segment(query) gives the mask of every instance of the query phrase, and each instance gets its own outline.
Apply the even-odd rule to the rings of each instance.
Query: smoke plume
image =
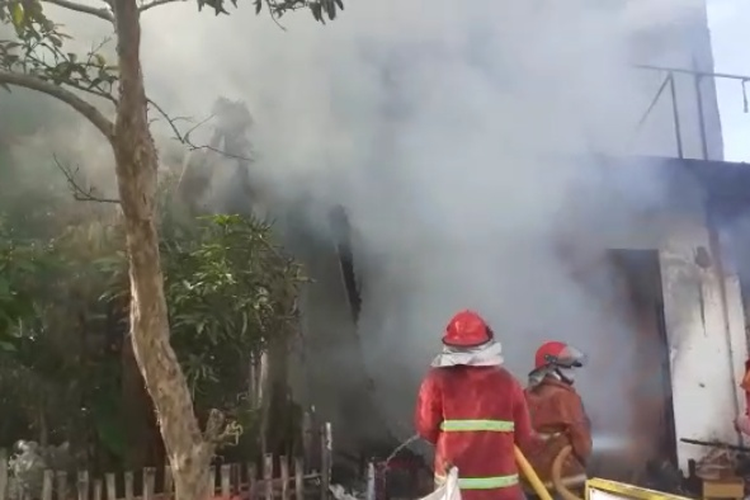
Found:
[[[403,439],[409,435],[415,393],[448,319],[459,309],[474,308],[487,318],[503,345],[508,368],[524,381],[539,342],[552,339],[567,341],[589,353],[592,364],[580,373],[579,386],[596,429],[616,441],[635,432],[627,380],[637,362],[625,298],[602,251],[611,247],[628,248],[628,235],[637,231],[649,211],[664,205],[664,191],[657,165],[632,175],[604,176],[601,155],[668,154],[661,138],[633,137],[634,128],[660,83],[630,68],[636,44],[647,31],[656,39],[664,26],[688,26],[706,16],[698,1],[622,2],[575,0],[476,0],[469,2],[441,0],[350,0],[340,18],[323,28],[304,12],[283,17],[284,32],[265,16],[255,17],[249,4],[225,18],[198,14],[192,6],[176,3],[144,14],[144,69],[151,96],[176,115],[205,116],[218,94],[246,101],[254,116],[255,175],[271,188],[279,206],[305,198],[310,204],[309,229],[323,232],[326,222],[316,216],[339,204],[345,207],[355,234],[354,251],[364,302],[359,331],[367,369],[374,381],[379,407],[392,433]],[[106,28],[70,13],[59,14],[71,33],[90,39],[106,34]],[[667,39],[654,44],[651,57],[674,50]],[[355,355],[354,350],[332,354],[331,360]],[[614,162],[605,168],[627,168]],[[348,378],[338,373],[339,385]]]

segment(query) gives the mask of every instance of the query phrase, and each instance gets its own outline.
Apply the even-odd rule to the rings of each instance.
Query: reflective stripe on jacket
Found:
[[[505,420],[466,419],[464,420],[444,420],[440,426],[442,432],[514,432],[514,422]],[[518,484],[519,480],[518,473],[509,475],[482,477],[465,477],[463,474],[459,479],[458,484],[461,489],[491,489],[504,488]]]
[[[522,387],[504,368],[497,367],[455,366],[447,368],[433,368],[422,383],[416,409],[415,424],[421,436],[435,444],[435,483],[443,482],[448,466],[457,466],[459,473],[459,485],[465,500],[519,500],[522,496],[513,448],[516,443],[523,446],[534,439]]]
[[[459,478],[459,487],[463,490],[477,490],[490,489],[505,488],[519,484],[519,474],[512,474],[514,475],[477,478],[473,478],[463,477]],[[435,482],[436,488],[440,486],[446,481],[446,476],[440,475],[435,475]]]
[[[440,427],[443,432],[476,432],[480,431],[497,432],[514,432],[514,424],[512,421],[496,420],[446,420],[441,423]]]

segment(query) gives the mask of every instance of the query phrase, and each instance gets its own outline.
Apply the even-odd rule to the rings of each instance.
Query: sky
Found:
[[[750,76],[750,23],[750,2],[743,0],[708,0],[708,11],[712,40],[715,68],[715,72]],[[724,138],[725,160],[750,162],[750,115],[744,111],[742,87],[739,81],[718,80],[716,84]],[[750,82],[746,88],[750,99]]]

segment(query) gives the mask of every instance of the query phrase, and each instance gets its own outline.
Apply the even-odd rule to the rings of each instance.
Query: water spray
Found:
[[[387,468],[389,463],[397,456],[399,452],[406,448],[411,444],[421,439],[421,438],[418,434],[414,434],[406,440],[397,446],[386,459],[384,462],[385,467]]]

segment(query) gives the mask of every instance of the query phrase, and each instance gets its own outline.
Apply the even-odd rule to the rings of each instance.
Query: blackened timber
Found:
[[[353,319],[356,325],[360,314],[362,303],[361,297],[354,268],[354,259],[352,250],[351,235],[351,227],[345,211],[343,207],[338,206],[331,211],[330,220],[335,237],[336,248],[348,301]]]

